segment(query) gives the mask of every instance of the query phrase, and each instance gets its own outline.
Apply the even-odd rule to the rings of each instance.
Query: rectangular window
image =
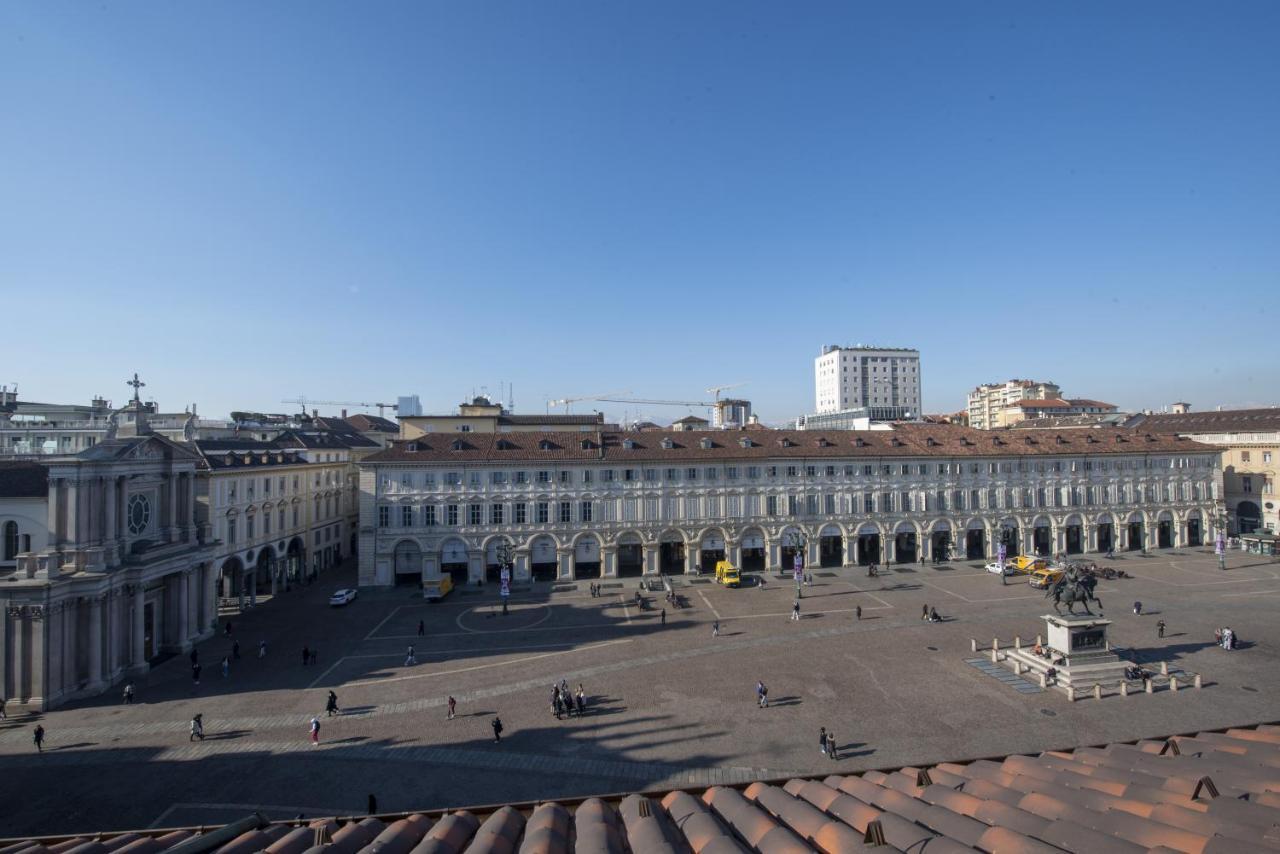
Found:
[[[826,494],[824,497],[824,511],[828,516],[832,516],[836,514],[836,496],[833,494]]]
[[[447,472],[445,475],[445,484],[451,486],[456,486],[461,484],[461,474],[457,472]]]
[[[514,523],[520,525],[527,523],[527,504],[522,502],[514,504]]]
[[[504,505],[501,503],[492,503],[490,506],[490,524],[495,525],[499,525],[504,524]]]
[[[747,471],[747,479],[759,479],[760,475],[760,467],[756,466],[748,466]]]
[[[448,504],[446,507],[446,524],[449,526],[457,526],[459,523],[459,507],[455,504]]]
[[[568,523],[572,521],[572,503],[568,501],[562,501],[559,505],[559,523]]]
[[[718,469],[713,467],[705,469],[704,474],[706,480],[711,481],[717,480],[718,476]]]
[[[912,512],[913,508],[912,495],[911,491],[901,491],[899,495],[900,508],[902,512]]]
[[[766,476],[770,478],[777,478],[777,466],[767,466],[766,469]]]
[[[502,471],[493,471],[491,475],[490,481],[492,485],[504,485],[507,481],[507,473]]]
[[[1241,451],[1241,461],[1247,463],[1251,461],[1251,451]]]
[[[827,477],[835,477],[837,471],[836,466],[826,466],[825,471]]]
[[[413,527],[413,507],[410,505],[401,505],[401,527]]]
[[[549,521],[549,502],[537,502],[536,507],[536,515],[535,520],[537,524],[547,524]]]
[[[1244,476],[1241,478],[1242,488],[1242,492],[1247,493],[1252,493],[1253,489],[1252,476]],[[249,537],[253,537],[251,533]]]
[[[766,498],[766,514],[769,516],[774,516],[778,515],[778,507],[777,496],[773,495],[768,495]]]
[[[875,512],[874,497],[872,493],[868,492],[863,495],[864,512],[869,514]]]
[[[264,535],[270,535],[271,531],[271,526],[272,516],[269,510],[263,513],[263,531]]]
[[[387,528],[390,524],[390,507],[385,505],[378,506],[378,526],[381,528]]]
[[[809,465],[811,466],[806,466],[806,476],[810,478],[816,477],[816,466]]]
[[[271,478],[267,477],[264,477],[263,482],[263,495],[267,496],[271,495]]]
[[[469,485],[474,488],[479,488],[481,485],[481,472],[469,472]]]
[[[602,482],[615,482],[615,470],[610,469],[602,470]]]
[[[686,479],[690,481],[695,481],[698,477],[698,469],[696,468],[690,467],[686,469]]]
[[[582,472],[582,483],[593,483],[593,471],[588,469]]]
[[[551,482],[551,472],[546,470],[541,470],[537,472],[537,482],[541,484],[546,484]]]
[[[806,514],[812,516],[818,513],[818,495],[807,495],[805,505]]]
[[[571,481],[571,472],[566,470],[559,472],[559,482],[562,484],[569,484]]]
[[[436,506],[428,504],[423,507],[423,526],[435,526],[437,523],[436,510]]]
[[[726,468],[726,479],[733,480],[738,479],[738,468],[735,466],[731,466]]]
[[[887,513],[893,512],[893,493],[889,492],[883,492],[880,497],[881,505],[881,511]]]
[[[799,467],[794,465],[790,465],[786,467],[786,476],[790,478],[798,477],[799,472]]]
[[[1272,452],[1268,451],[1263,451],[1263,463],[1267,464],[1271,463],[1272,459]]]
[[[873,475],[873,465],[863,465],[863,475],[869,477]]]
[[[851,465],[844,465],[844,475],[847,477],[851,477],[855,476],[856,470],[855,466]]]
[[[285,529],[285,512],[282,508],[278,511],[277,522],[277,526],[279,530],[283,533]]]
[[[623,469],[623,478],[624,482],[631,482],[636,480],[636,469]]]
[[[584,522],[592,522],[594,518],[593,506],[593,502],[588,500],[580,501],[580,512],[579,521]]]
[[[668,468],[665,472],[665,479],[668,481],[673,481],[677,480],[679,474],[678,469],[672,468]]]
[[[794,516],[798,515],[800,507],[799,497],[794,495],[787,495],[788,516]]]
[[[483,506],[479,504],[468,504],[468,524],[474,526],[481,525],[483,520]]]
[[[645,481],[652,482],[658,480],[658,470],[655,468],[646,468],[643,472],[643,477]]]
[[[525,471],[517,471],[514,475],[514,482],[518,485],[523,485],[528,483],[528,473]]]

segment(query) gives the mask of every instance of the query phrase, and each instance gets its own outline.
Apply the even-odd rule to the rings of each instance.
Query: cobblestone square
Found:
[[[970,640],[1033,638],[1052,606],[1022,578],[1003,584],[976,562],[896,567],[873,578],[857,566],[819,571],[802,591],[800,621],[790,620],[796,585],[774,575],[736,590],[673,578],[686,607],[673,609],[660,594],[646,593],[647,608],[635,607],[638,579],[626,579],[593,598],[586,581],[518,590],[503,617],[495,586],[457,590],[441,603],[425,603],[408,587],[365,591],[347,608],[328,608],[328,594],[355,579],[351,564],[231,619],[234,633],[200,643],[201,685],[193,686],[186,656],[168,659],[137,685],[137,703],[123,706],[117,692],[42,715],[47,749],[39,756],[30,741],[36,717],[12,716],[0,726],[6,835],[222,822],[256,807],[275,817],[360,812],[374,793],[382,810],[434,808],[718,782],[967,758],[1274,720],[1280,707],[1276,653],[1280,565],[1234,552],[1224,573],[1208,549],[1181,549],[1109,561],[1133,576],[1099,585],[1114,642],[1145,663],[1166,660],[1205,676],[1204,690],[1070,702],[1056,691],[1025,693],[971,665]],[[563,679],[589,696],[587,715],[557,720],[550,711],[550,685]],[[814,745],[821,725],[835,732],[843,758],[829,761]],[[1213,628],[1234,627],[1245,648],[1228,653],[1213,645]],[[196,712],[205,718],[205,739],[191,741],[187,723]],[[506,725],[501,744],[494,744],[489,722],[498,714]],[[769,685],[769,708],[755,704],[757,679]],[[325,697],[335,690],[343,712],[326,717]],[[321,718],[320,745],[308,741],[308,720]],[[243,656],[220,675],[234,639]],[[919,620],[925,605],[941,612],[941,624]],[[303,666],[302,647],[318,650],[318,664]],[[458,718],[446,720],[447,697],[458,700]],[[1157,638],[1156,620],[1167,622],[1166,638]],[[404,664],[410,644],[419,663]]]

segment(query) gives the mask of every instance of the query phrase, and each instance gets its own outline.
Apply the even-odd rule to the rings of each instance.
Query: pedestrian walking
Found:
[[[768,703],[767,697],[768,689],[762,681],[758,681],[756,688],[758,707],[763,708],[767,707]]]
[[[231,637],[232,633],[232,624],[230,620],[225,623],[224,636],[227,637]]]
[[[575,696],[575,700],[577,709],[577,713],[580,718],[585,713],[585,693],[582,685],[580,683]]]
[[[312,667],[318,665],[318,648],[312,647],[310,659]]]
[[[33,732],[33,740],[38,752],[43,752],[43,745],[45,738],[45,731],[42,725],[37,724]]]
[[[454,719],[456,708],[456,701],[453,696],[449,696],[447,702],[447,719],[450,720]]]
[[[2,697],[0,697],[0,720],[7,720],[7,715],[5,711],[5,699]]]
[[[404,665],[405,667],[418,664],[416,657],[415,651],[413,646],[409,646],[407,652]]]
[[[195,714],[191,720],[189,730],[189,741],[204,740],[202,714]]]
[[[310,663],[310,651],[308,647],[304,646],[302,650],[302,663],[304,667]]]
[[[823,756],[827,755],[827,733],[825,727],[820,727],[819,740],[820,750]]]
[[[800,619],[800,603],[798,599],[793,602],[793,607],[790,620],[797,621]]]
[[[558,721],[562,716],[562,703],[558,687],[553,686],[553,692],[551,698],[551,706],[553,715],[554,715]]]
[[[193,666],[198,663],[199,656],[198,649],[193,647],[191,651],[189,656],[190,662]]]
[[[132,682],[127,682],[123,691],[123,702],[126,704],[132,704],[134,700],[134,687]],[[0,700],[0,718],[4,717],[3,712],[3,702]]]
[[[665,625],[666,621],[666,611],[664,607],[661,612],[660,621],[661,625]]]
[[[922,614],[921,619],[927,621],[929,618],[930,611],[929,606],[926,604],[922,606]]]
[[[855,613],[856,619],[860,621],[862,616],[862,609],[859,603],[855,608]]]
[[[326,703],[326,708],[327,716],[333,716],[339,712],[339,708],[336,693],[330,689]]]
[[[232,659],[237,661],[241,659],[240,650],[240,646],[238,640],[233,642],[232,651]]]
[[[229,657],[225,656],[222,660],[221,665],[222,677],[225,678],[229,675],[229,666],[230,662]]]
[[[369,794],[367,803],[369,816],[377,813],[377,800],[374,794]]]
[[[310,737],[312,744],[318,746],[320,727],[320,721],[318,716],[313,716],[310,722]]]
[[[713,628],[712,637],[718,637],[719,633],[720,626],[718,618],[713,621]]]
[[[421,637],[425,635],[425,622],[422,620],[420,620],[417,627],[417,635]]]
[[[202,667],[199,663],[192,665],[192,672],[193,686],[198,686],[200,683],[200,675]]]
[[[833,732],[827,732],[827,752],[828,758],[834,760],[839,758],[836,739]]]
[[[261,640],[259,644],[258,651],[258,658],[263,659],[267,653],[267,646],[265,640]]]
[[[492,729],[494,733],[494,742],[497,743],[501,741],[501,734],[503,730],[503,726],[500,718],[495,716],[491,724]]]
[[[1135,601],[1133,605],[1133,613],[1136,615],[1141,615],[1142,611],[1142,603],[1139,601]]]
[[[1165,631],[1166,625],[1163,620],[1159,620],[1156,625],[1158,633],[1158,637],[1162,639],[1165,637]]]

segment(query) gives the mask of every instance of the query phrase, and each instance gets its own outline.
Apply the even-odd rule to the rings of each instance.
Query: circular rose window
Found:
[[[133,535],[138,535],[145,531],[149,525],[151,513],[150,503],[147,497],[143,495],[134,495],[129,498],[127,515],[129,531]]]

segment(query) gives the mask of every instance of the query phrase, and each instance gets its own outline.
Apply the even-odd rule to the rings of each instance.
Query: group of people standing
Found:
[[[559,721],[566,714],[571,717],[575,714],[580,717],[585,714],[586,699],[583,685],[579,684],[576,694],[571,692],[566,680],[561,680],[560,684],[554,684],[551,697],[551,706],[552,712]]]

